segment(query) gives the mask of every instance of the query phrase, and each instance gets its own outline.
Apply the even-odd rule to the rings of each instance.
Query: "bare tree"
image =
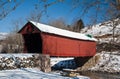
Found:
[[[120,19],[114,19],[110,22],[112,22],[111,26],[113,27],[111,31],[112,31],[112,41],[110,42],[115,43],[117,43],[117,39],[119,42],[118,37],[119,33],[117,29],[120,29],[116,27],[120,24]],[[116,41],[115,39],[116,37]]]
[[[17,18],[19,19],[12,20],[12,26],[10,28],[10,32],[13,33],[17,33],[23,25],[24,23],[22,19],[23,18]]]
[[[89,17],[87,14],[90,12],[92,12],[91,9],[95,11],[93,11],[94,15],[90,15],[95,17],[92,17],[89,23],[93,22],[94,23],[98,23],[99,21],[103,21],[101,22],[108,20],[109,20],[114,17],[115,18],[120,15],[120,0],[91,0],[93,1],[87,0],[71,0],[73,1],[69,0],[71,1],[63,0],[56,0],[52,1],[46,0],[39,0],[38,6],[40,6],[42,3],[45,10],[43,11],[47,11],[48,8],[53,5],[57,5],[58,3],[62,3],[70,6],[71,7],[71,11],[73,11],[79,8],[80,11],[77,11],[81,14],[79,15],[77,15],[81,18],[87,15]],[[112,14],[116,13],[116,15],[112,16],[110,15],[114,15]],[[111,12],[111,13],[108,12],[112,11]],[[100,16],[102,17],[99,17]]]
[[[95,14],[96,12],[96,17],[100,15],[97,15],[102,12],[103,9],[102,9],[104,5],[106,5],[109,7],[103,10],[107,11],[106,12],[107,14],[108,10],[112,10],[110,11],[115,12],[117,11],[118,14],[114,16],[118,16],[120,14],[119,10],[120,12],[120,0],[103,0],[105,1],[101,0],[92,0],[91,2],[87,0],[72,0],[72,2],[70,2],[66,0],[55,0],[51,1],[45,0],[38,0],[38,4],[35,4],[35,8],[39,9],[38,8],[42,9],[44,6],[44,9],[46,9],[41,11],[47,11],[47,8],[49,8],[49,6],[55,5],[59,3],[65,3],[70,5],[71,7],[72,5],[71,11],[76,9],[77,8],[83,7],[81,11],[79,12],[82,12],[82,15],[79,16],[81,17],[87,14],[91,8],[92,10],[93,6],[95,10],[96,8]],[[7,16],[10,12],[14,11],[19,5],[25,1],[26,0],[0,0],[0,12],[1,10],[0,15],[0,20]],[[41,8],[40,8],[42,5],[40,4],[44,4],[43,5],[43,7]],[[103,15],[105,16],[107,15]],[[110,16],[106,16],[108,17]],[[104,18],[105,19],[107,17]],[[33,16],[33,13],[32,14]]]
[[[16,8],[20,5],[21,5],[22,2],[23,4],[24,0],[0,0],[0,20],[1,20],[6,17],[9,13],[15,10],[16,10]]]
[[[19,53],[23,52],[23,41],[24,43],[22,36],[23,35],[16,33],[18,32],[20,27],[21,27],[23,23],[22,24],[22,20],[19,19],[11,22],[13,22],[13,27],[10,28],[12,29],[11,32],[4,41],[4,42],[6,46],[7,51],[5,52],[12,53]]]
[[[40,22],[42,16],[44,12],[38,9],[34,9],[36,10],[33,10],[27,18],[27,20],[31,21],[30,20],[32,21],[39,22]]]
[[[17,34],[13,33],[15,34],[12,33],[8,35],[8,36],[4,41],[4,42],[6,49],[5,49],[7,53],[19,53],[23,52],[23,43],[22,36],[19,34]]]
[[[50,21],[49,24],[49,25],[59,28],[63,29],[67,29],[66,23],[65,23],[64,19],[60,18],[58,18],[58,19]]]

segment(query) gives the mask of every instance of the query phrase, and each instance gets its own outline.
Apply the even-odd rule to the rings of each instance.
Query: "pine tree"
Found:
[[[82,20],[80,19],[79,19],[74,26],[73,29],[74,32],[80,32],[83,27],[84,29],[84,24]]]

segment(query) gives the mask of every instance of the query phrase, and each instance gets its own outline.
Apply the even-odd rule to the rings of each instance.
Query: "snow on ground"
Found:
[[[111,21],[106,21],[108,22],[100,23],[91,27],[84,27],[86,28],[82,29],[82,33],[94,35],[92,36],[101,36],[107,34],[112,34],[113,30],[113,22]],[[120,24],[118,24],[115,29],[115,34],[119,34],[118,33],[120,29]],[[119,23],[120,19],[115,19],[114,21],[118,22],[116,21],[118,21]]]
[[[113,21],[105,21],[107,22],[97,24],[92,26],[83,28],[81,31],[81,33],[87,34],[91,35],[95,37],[99,37],[98,41],[102,43],[103,42],[108,42],[112,41],[113,38],[112,33],[113,35]],[[115,35],[117,38],[115,38],[116,43],[117,42],[120,42],[118,39],[120,38],[119,34],[120,36],[120,24],[116,25],[118,26],[114,26],[115,27],[114,31]],[[120,23],[120,19],[115,19],[114,22],[119,23]]]
[[[7,37],[8,33],[0,33],[0,40],[5,39]]]
[[[55,78],[62,79],[90,79],[87,77],[82,77],[84,76],[78,77],[66,77],[60,76],[60,73],[56,72],[45,73],[40,71],[37,69],[30,68],[26,68],[24,69],[20,69],[8,70],[4,70],[0,71],[0,79],[57,79]],[[114,73],[119,73],[120,71],[120,56],[118,52],[119,51],[114,52],[110,53],[112,52],[106,52],[104,51],[101,53],[96,54],[100,56],[100,58],[97,64],[93,67],[89,68],[89,70],[94,71],[100,71]],[[64,69],[65,68],[71,68],[76,66],[74,61],[73,58],[58,58],[52,57],[51,60],[51,66],[58,68],[60,68],[60,67]],[[33,55],[31,54],[1,54],[0,57],[22,57],[20,58],[27,57],[25,58],[30,57]]]
[[[60,75],[60,72],[54,72],[46,73],[42,72],[38,69],[32,68],[23,68],[21,69],[16,69],[8,70],[4,70],[0,71],[0,79],[57,79],[55,78],[60,79],[90,79],[90,78],[82,76],[72,77],[65,77]],[[93,67],[89,68],[89,70],[94,71],[100,71],[114,73],[119,73],[120,71],[120,55],[118,51],[114,52],[110,53],[112,52],[107,52],[103,51],[103,52],[96,54],[100,56],[100,58],[97,64]],[[73,59],[74,58],[58,58],[52,57],[51,60],[51,66],[55,67],[59,67],[58,68],[60,67],[65,68],[75,67],[75,63]],[[23,57],[30,57],[33,55],[31,54],[1,54],[0,57],[13,57],[11,56],[17,57],[17,56],[22,58]]]
[[[0,70],[4,70],[4,69],[16,69],[16,68],[21,68],[22,67],[23,68],[23,67],[26,68],[26,67],[36,67],[36,65],[33,65],[36,64],[37,60],[36,60],[35,55],[37,55],[37,54],[24,54],[24,53],[21,53],[21,54],[0,54]],[[35,61],[36,61],[36,62]]]
[[[45,73],[39,70],[40,69],[30,68],[21,68],[17,69],[5,70],[1,70],[0,73],[0,79],[57,79],[55,78],[60,79],[91,79],[88,77],[83,76],[69,77],[65,77],[60,75],[60,72],[55,72]],[[68,68],[74,66],[74,63],[73,58],[57,58],[53,57],[55,58],[51,58],[51,66],[57,65],[54,67],[58,67],[62,66],[64,68]],[[4,58],[7,59],[11,57],[13,58],[20,57],[21,59],[25,58],[32,57],[33,54],[0,54],[0,58]],[[8,64],[7,64],[5,65],[10,65]]]
[[[31,56],[35,54],[30,53],[32,54],[28,53],[30,54],[26,53],[27,54],[23,53],[18,53],[20,54],[0,54],[0,58],[4,57],[6,58],[15,57],[24,58],[33,57]]]
[[[98,41],[102,43],[108,43],[114,38],[110,37],[107,37],[109,38],[100,38]],[[116,38],[115,39],[116,41]]]
[[[58,58],[52,57],[51,60],[51,64],[52,68],[57,69],[62,69],[67,68],[72,69],[76,68],[76,64],[75,63],[74,58]]]
[[[61,61],[69,60],[73,60],[75,58],[61,58],[59,57],[55,58],[57,57],[52,57],[51,60],[52,64],[51,62],[51,66],[53,66]]]
[[[96,71],[100,71],[112,73],[119,73],[120,71],[120,56],[117,51],[115,52],[110,53],[112,52],[110,52],[106,52],[104,51],[101,53],[96,54],[100,56],[100,58],[97,64],[93,67],[88,70]]]
[[[32,55],[36,55],[31,53],[32,54],[26,54],[21,53],[17,54],[0,54],[0,60],[3,60],[1,61],[0,61],[0,65],[13,65],[14,67],[15,63],[19,63],[24,59],[26,59],[32,57],[34,56]],[[56,57],[58,58],[54,57],[51,57],[50,59],[51,63],[51,67],[55,69],[59,69],[68,68],[72,68],[70,69],[76,68],[76,65],[74,61],[74,58],[70,57],[72,58],[64,58]],[[6,61],[9,60],[10,62],[10,58],[11,59],[13,63],[4,62],[4,64],[2,61]],[[29,60],[25,61],[27,60],[24,60],[24,62],[29,62]],[[19,59],[21,60],[18,60]]]
[[[29,68],[25,68],[27,69],[21,69],[7,70],[0,71],[0,79],[90,79],[90,78],[82,76],[74,77],[70,77],[72,78],[68,77],[65,77],[61,76],[58,74],[54,74],[46,73],[42,72],[37,69]]]

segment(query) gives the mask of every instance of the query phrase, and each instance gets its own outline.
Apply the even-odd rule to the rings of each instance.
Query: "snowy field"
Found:
[[[90,79],[89,77],[81,76],[71,77],[67,77],[61,76],[59,72],[55,72],[45,73],[36,68],[21,68],[17,69],[3,70],[0,71],[0,79]],[[58,66],[57,67],[63,66],[61,67],[68,68],[73,67],[75,66],[75,62],[74,64],[73,58],[51,58],[51,66],[56,66],[54,67]],[[32,57],[33,54],[2,54],[1,53],[0,58],[3,58],[8,59],[12,57],[14,60],[15,61],[17,60],[13,58],[20,57],[22,59],[30,57]],[[10,64],[5,64],[8,65]]]
[[[60,75],[60,72],[55,72],[45,73],[39,70],[40,69],[30,68],[22,68],[20,69],[5,70],[1,70],[0,73],[0,79],[90,79],[89,77],[83,76],[69,77],[65,77]],[[111,52],[107,52],[103,51],[105,52],[101,52],[101,55],[100,53],[96,54],[100,56],[100,58],[98,62],[94,67],[90,68],[89,69],[89,70],[96,71],[100,71],[113,73],[120,72],[120,63],[119,65],[120,59],[120,54],[119,56],[118,51],[114,52],[113,51],[111,55]],[[55,58],[51,58],[51,66],[55,67],[59,67],[57,68],[61,67],[64,68],[62,67],[66,68],[75,67],[75,62],[74,64],[73,58],[57,58],[53,57]],[[25,58],[30,57],[33,55],[31,54],[1,54],[0,58],[3,57],[18,57]]]
[[[71,77],[65,77],[58,75],[60,74],[55,74],[45,73],[38,70],[38,69],[27,68],[25,69],[21,69],[7,70],[0,71],[0,79],[89,79],[91,78],[81,76],[73,77],[69,78]]]
[[[109,52],[103,51],[100,53],[95,54],[100,57],[98,61],[95,66],[92,67],[87,70],[96,71],[104,72],[113,73],[119,73],[120,71],[120,55],[119,51]],[[73,59],[74,58],[51,58],[51,63],[53,67],[54,64],[54,67],[58,67],[59,69],[59,67],[66,68],[72,68],[76,67],[75,63]]]

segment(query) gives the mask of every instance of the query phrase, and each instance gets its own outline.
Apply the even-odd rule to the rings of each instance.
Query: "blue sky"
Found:
[[[59,18],[63,18],[66,23],[68,24],[72,24],[74,21],[75,20],[79,18],[81,18],[83,21],[85,25],[89,24],[90,19],[91,20],[90,18],[94,17],[95,13],[94,11],[96,10],[93,8],[91,8],[91,10],[87,12],[86,16],[82,17],[84,16],[81,16],[82,12],[81,12],[84,6],[82,4],[80,7],[76,8],[75,7],[72,11],[72,7],[73,7],[71,2],[73,1],[71,0],[67,0],[67,3],[66,4],[61,2],[62,3],[58,3],[49,7],[48,6],[47,12],[47,16],[46,14],[41,17],[41,21],[42,23],[46,23],[46,24],[50,22],[48,21],[54,20]],[[29,17],[30,13],[34,10],[34,6],[37,2],[38,3],[39,0],[26,0],[19,6],[18,6],[16,10],[11,12],[11,13],[1,20],[0,21],[0,32],[10,32],[11,30],[14,26],[13,22],[15,22],[17,20],[22,20],[22,23],[20,27],[22,27],[27,21],[27,17]],[[101,17],[103,13],[104,16],[104,12],[103,11],[101,15],[100,13]],[[41,11],[44,8],[40,8]],[[104,10],[105,5],[103,8]],[[87,0],[90,1],[92,0]],[[48,0],[50,1],[52,0]],[[98,18],[100,18],[99,16]]]

